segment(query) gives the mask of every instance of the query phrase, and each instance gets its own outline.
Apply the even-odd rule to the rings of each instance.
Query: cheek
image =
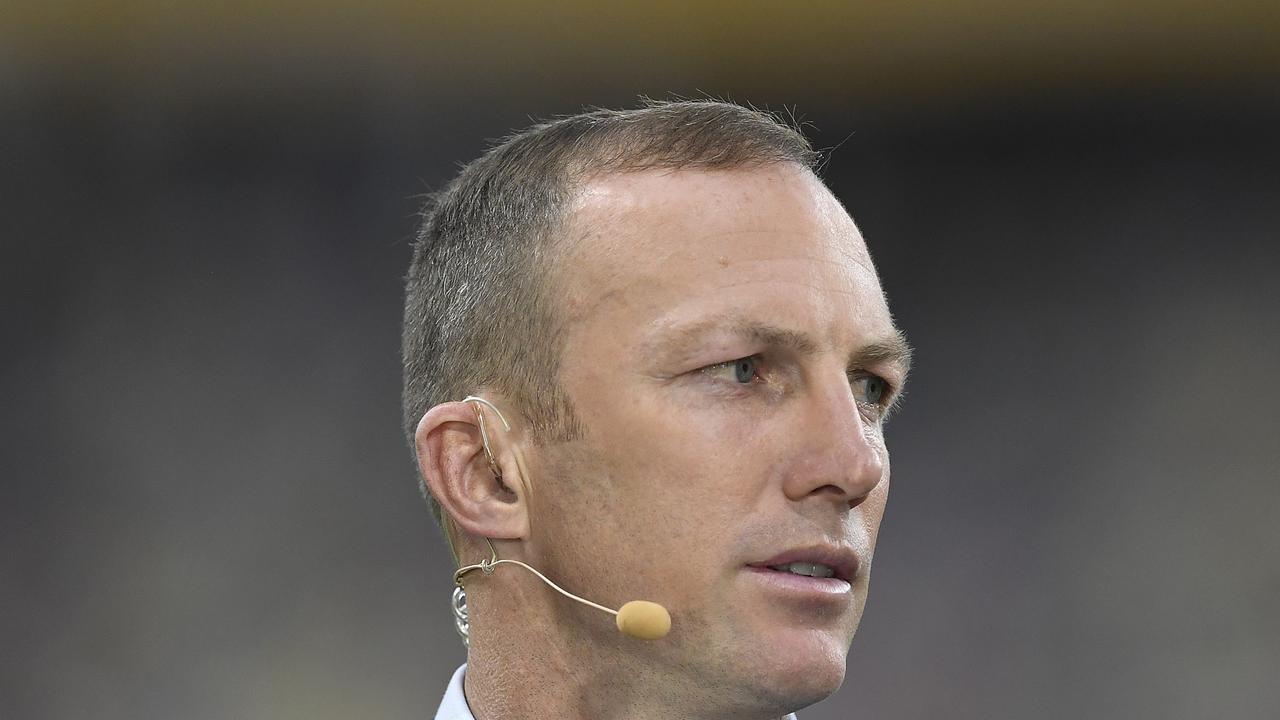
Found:
[[[635,423],[628,432],[601,433],[596,444],[594,487],[579,490],[580,504],[598,509],[597,517],[609,517],[607,527],[580,529],[641,558],[649,559],[628,569],[636,574],[703,572],[702,564],[714,561],[736,525],[735,516],[745,511],[739,504],[744,480],[736,468],[728,467],[700,430],[653,421]],[[615,428],[628,430],[618,423]]]
[[[545,478],[541,494],[535,488],[532,509],[557,529],[544,529],[587,546],[611,545],[615,550],[630,543],[640,546],[665,546],[694,541],[722,503],[724,489],[716,486],[716,463],[689,438],[672,432],[660,423],[637,424],[634,432],[591,432],[591,438],[573,442],[556,450],[538,472]]]
[[[617,477],[618,493],[656,501],[677,497],[691,497],[701,493],[711,494],[719,490],[713,486],[726,462],[725,433],[705,422],[698,422],[689,412],[672,410],[656,401],[635,400],[623,407],[601,428],[596,445],[601,448],[601,459]]]
[[[890,476],[888,462],[886,457],[884,477],[881,481],[859,508],[861,511],[860,516],[863,529],[869,541],[870,550],[874,550],[877,541],[878,533],[886,507],[890,486]]]

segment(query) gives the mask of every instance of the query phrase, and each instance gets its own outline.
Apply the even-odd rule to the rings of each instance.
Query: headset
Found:
[[[507,564],[522,567],[535,575],[550,587],[566,597],[593,608],[614,615],[617,627],[623,634],[636,639],[653,640],[665,637],[671,629],[671,619],[668,610],[660,604],[645,600],[631,600],[616,610],[590,601],[566,591],[530,565],[517,560],[499,558],[491,540],[486,537],[485,541],[490,551],[490,557],[479,562],[461,567],[455,572],[452,608],[456,628],[463,640],[469,647],[469,621],[463,577],[476,570],[488,577],[498,565]],[[492,402],[477,396],[468,396],[462,401],[471,404],[477,415],[484,453],[490,469],[497,480],[502,481],[502,475],[490,449],[483,407],[490,408],[508,432],[512,429],[499,409]]]

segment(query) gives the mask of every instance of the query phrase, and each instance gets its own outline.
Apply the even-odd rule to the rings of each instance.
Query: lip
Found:
[[[802,599],[806,602],[837,603],[842,607],[847,603],[852,591],[852,584],[837,577],[823,578],[804,576],[782,571],[773,570],[767,567],[747,566],[744,570],[748,576],[770,590],[790,599]]]
[[[825,580],[838,579],[851,584],[858,574],[860,563],[856,553],[850,548],[824,544],[817,544],[788,550],[764,561],[748,563],[749,568],[771,572],[770,566],[782,565],[797,562],[821,564],[831,567],[835,573],[834,578],[811,578],[785,573],[781,574],[806,580]]]

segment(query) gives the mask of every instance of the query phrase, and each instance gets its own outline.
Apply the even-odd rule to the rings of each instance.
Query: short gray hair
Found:
[[[725,168],[792,163],[814,170],[819,155],[798,130],[772,114],[734,104],[710,100],[647,102],[640,108],[622,110],[596,109],[542,123],[508,137],[462,169],[444,190],[432,196],[425,207],[407,278],[402,350],[404,427],[411,448],[419,419],[433,406],[490,388],[509,398],[528,425],[535,441],[570,440],[583,432],[557,379],[563,329],[553,287],[562,237],[558,237],[569,198],[582,182],[601,175],[654,169]],[[420,478],[420,485],[442,530],[446,528],[441,509]]]

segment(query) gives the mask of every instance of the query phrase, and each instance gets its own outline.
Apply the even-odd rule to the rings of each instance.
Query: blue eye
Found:
[[[855,393],[862,395],[858,400],[871,405],[880,405],[888,391],[888,383],[882,378],[872,375],[864,375],[855,378],[854,383]]]
[[[715,378],[720,382],[741,385],[750,385],[762,382],[760,374],[759,361],[758,356],[749,356],[702,368],[700,372]]]
[[[878,377],[872,377],[868,379],[867,390],[867,401],[872,403],[879,404],[885,394],[887,389],[887,385],[885,381]]]

